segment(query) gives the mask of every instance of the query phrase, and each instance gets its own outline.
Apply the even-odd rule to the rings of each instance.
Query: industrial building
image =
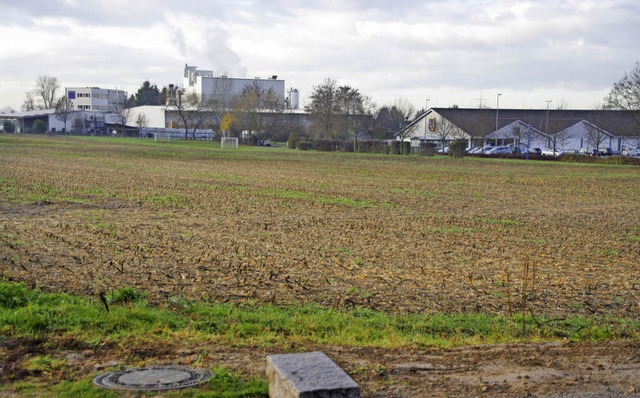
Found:
[[[65,95],[67,99],[72,101],[74,110],[82,110],[121,113],[125,106],[127,99],[127,92],[122,90],[112,89],[104,89],[96,87],[67,87],[65,90]]]

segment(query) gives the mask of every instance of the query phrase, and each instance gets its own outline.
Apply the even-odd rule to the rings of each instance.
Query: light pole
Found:
[[[531,130],[531,125],[529,124],[528,123],[526,127],[527,131],[527,147],[526,152],[527,150],[526,156],[526,160],[529,160],[529,156],[531,141],[531,133],[530,128]]]
[[[545,100],[546,104],[546,120],[545,133],[549,134],[548,133],[548,123],[549,107],[552,100]]]
[[[547,135],[548,137],[548,129],[549,111],[549,106],[552,101],[553,100],[545,100],[546,104],[546,115],[545,132]],[[556,151],[555,144],[555,139],[553,143],[553,149],[552,147],[555,156],[555,149]]]
[[[425,135],[424,137],[426,141],[427,132],[428,119],[427,121],[427,119],[428,103],[430,100],[431,99],[426,99],[425,112],[425,118],[424,116],[425,124],[425,128],[424,130]]]
[[[494,142],[497,147],[497,134],[499,122],[499,99],[502,94],[500,93],[498,93],[496,97],[497,98],[496,103],[497,103],[496,108],[496,123],[495,136],[495,140]]]

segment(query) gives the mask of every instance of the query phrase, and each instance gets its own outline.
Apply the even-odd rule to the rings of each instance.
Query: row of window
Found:
[[[89,98],[91,97],[91,93],[77,93],[77,98]]]
[[[89,105],[78,105],[77,108],[81,110],[87,110],[91,109],[91,106]]]

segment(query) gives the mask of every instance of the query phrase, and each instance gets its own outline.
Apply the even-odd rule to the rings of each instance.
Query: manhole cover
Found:
[[[194,387],[205,382],[212,377],[212,373],[206,370],[179,366],[153,366],[144,368],[134,368],[112,372],[97,376],[93,381],[95,385],[111,389],[130,390],[164,390]]]

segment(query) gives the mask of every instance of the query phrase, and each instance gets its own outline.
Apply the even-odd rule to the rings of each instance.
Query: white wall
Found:
[[[147,117],[147,127],[159,128],[163,128],[167,127],[166,112],[166,106],[151,106],[147,105],[145,106],[140,106],[131,108],[130,112],[130,116],[128,121],[128,125],[135,126],[138,115],[143,114]]]

